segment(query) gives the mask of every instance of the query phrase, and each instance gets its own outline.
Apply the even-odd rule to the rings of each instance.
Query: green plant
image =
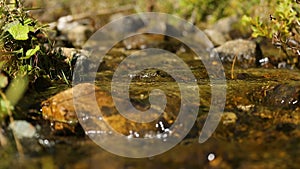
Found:
[[[0,120],[1,122],[3,118],[9,113],[7,113],[10,109],[11,111],[13,107],[8,104],[5,99],[6,97],[3,91],[3,89],[7,87],[9,82],[8,79],[9,78],[2,73],[0,73]],[[0,64],[0,68],[2,67]]]
[[[230,0],[217,1],[213,0],[180,0],[179,2],[178,11],[179,15],[189,17],[194,17],[194,21],[203,21],[205,20],[207,16],[211,16],[211,20],[215,20],[218,18],[228,15],[225,13],[224,12]]]
[[[6,63],[3,66],[3,70],[7,72],[10,76],[15,77],[17,74],[28,75],[32,82],[40,76],[47,76],[52,79],[58,78],[61,79],[71,78],[72,77],[70,66],[63,60],[67,59],[52,51],[53,47],[46,34],[46,25],[42,25],[35,19],[29,16],[28,13],[30,9],[26,9],[23,5],[20,0],[15,0],[14,3],[6,3],[6,0],[0,0],[0,54],[0,62]]]
[[[15,79],[14,78],[10,84],[9,81],[10,81],[8,75],[0,71],[0,122],[2,121],[4,117],[8,115],[12,118],[12,112],[14,109],[14,107],[21,98],[26,90],[28,83],[28,81],[27,76],[19,75],[17,75]],[[0,62],[0,70],[2,69],[3,63]]]
[[[254,37],[265,37],[271,39],[273,44],[281,49],[287,55],[288,61],[292,66],[296,66],[299,64],[300,48],[300,24],[299,20],[300,14],[300,5],[298,1],[288,0],[274,0],[269,2],[276,5],[270,5],[270,12],[268,19],[264,19],[258,16],[254,17],[247,16],[243,16],[244,23],[250,24],[253,32],[252,35]]]
[[[9,118],[10,123],[13,123],[14,121],[12,110],[13,112],[14,108],[14,107],[21,98],[25,92],[28,85],[28,80],[26,76],[18,76],[9,84],[8,76],[4,74],[0,71],[0,122],[2,122],[4,118],[4,117],[8,116]],[[16,147],[18,151],[21,158],[23,158],[23,149],[14,131],[12,131],[15,141]],[[6,144],[7,143],[6,138],[0,131],[0,146],[2,146]],[[0,62],[0,70],[2,69],[3,63]],[[7,90],[4,91],[5,87]],[[1,125],[0,128],[1,130]]]
[[[190,19],[193,22],[197,23],[205,21],[214,22],[220,18],[232,15],[242,15],[246,13],[250,13],[253,8],[256,4],[259,4],[260,0],[251,0],[247,1],[239,0],[224,0],[220,1],[210,0],[172,0],[158,1],[153,0],[151,1],[137,1],[138,7],[142,8],[142,11],[147,9],[144,8],[150,5],[146,3],[154,3],[154,11],[170,13],[177,15],[186,19]]]
[[[19,0],[17,0],[13,3],[7,4],[5,0],[0,0],[0,18],[1,22],[0,24],[1,28],[0,33],[1,47],[1,51],[4,55],[0,60],[1,61],[6,60],[9,66],[5,66],[4,68],[7,69],[10,74],[14,74],[18,71],[25,71],[22,73],[27,74],[35,68],[37,57],[46,49],[41,49],[43,48],[40,36],[44,36],[43,29],[42,31],[43,26],[39,25],[37,21],[29,17],[26,10],[22,5]],[[8,59],[3,57],[9,55],[13,55]]]
[[[28,15],[28,10],[24,8],[19,0],[15,0],[14,3],[6,3],[6,0],[0,0],[0,123],[5,117],[9,116],[12,122],[12,114],[17,103],[21,98],[28,87],[28,83],[33,84],[38,79],[43,79],[42,83],[50,79],[58,78],[64,80],[67,84],[71,76],[71,65],[65,61],[66,58],[53,51],[52,46],[46,35],[44,25],[39,24],[39,22]],[[10,84],[8,78],[12,79]]]

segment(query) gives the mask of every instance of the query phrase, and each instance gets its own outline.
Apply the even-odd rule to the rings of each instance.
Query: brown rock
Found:
[[[50,121],[53,125],[54,131],[59,131],[68,130],[72,132],[76,132],[75,129],[79,122],[79,118],[86,126],[85,127],[86,132],[91,131],[96,131],[109,132],[113,129],[118,132],[127,135],[133,134],[134,133],[133,137],[138,137],[143,136],[148,133],[155,133],[160,132],[161,128],[156,124],[161,123],[168,125],[166,120],[162,117],[149,123],[137,123],[127,119],[120,114],[119,114],[114,105],[112,98],[108,92],[101,90],[101,88],[89,83],[83,83],[77,85],[72,88],[62,92],[50,98],[42,103],[42,110],[43,118]],[[95,98],[98,106],[94,106]],[[100,109],[102,114],[98,114]],[[95,95],[93,94],[95,89]],[[130,112],[130,109],[126,110]],[[135,114],[131,115],[139,116]],[[75,102],[74,97],[76,100]]]

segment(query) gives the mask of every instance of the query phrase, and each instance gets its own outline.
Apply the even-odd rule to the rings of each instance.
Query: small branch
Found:
[[[18,138],[17,137],[17,136],[14,131],[13,129],[12,131],[16,145],[17,150],[19,153],[21,161],[23,158],[24,160],[24,153],[23,148]],[[6,104],[7,114],[8,112],[10,123],[12,124],[14,121],[11,110],[10,109],[10,104],[5,95],[1,90],[0,92],[0,96],[2,97]]]
[[[237,57],[237,55],[235,55],[233,61],[231,69],[231,79],[234,79],[234,68]]]
[[[7,138],[3,135],[1,131],[0,130],[0,148],[1,146],[4,147],[7,145]],[[0,129],[1,130],[1,127]]]

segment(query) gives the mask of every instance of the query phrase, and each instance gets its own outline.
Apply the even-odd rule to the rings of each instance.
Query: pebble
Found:
[[[19,139],[26,138],[32,138],[36,133],[36,128],[32,125],[26,121],[22,120],[17,120],[13,122],[9,125],[10,130],[11,128],[15,134]]]
[[[224,114],[223,112],[222,121],[224,125],[232,124],[236,123],[237,119],[238,119],[235,113],[231,112],[225,112]]]

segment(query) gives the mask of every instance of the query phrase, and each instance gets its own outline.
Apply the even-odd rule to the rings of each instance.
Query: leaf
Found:
[[[10,23],[6,23],[3,27],[4,28],[2,28],[4,32],[7,32],[11,27],[16,25],[21,23],[18,21],[14,21]]]
[[[21,73],[25,73],[25,74],[33,69],[32,66],[28,65],[21,65],[20,67],[20,71]]]
[[[252,35],[252,37],[256,38],[260,35],[256,32],[253,32]]]
[[[243,21],[241,22],[250,23],[251,23],[252,20],[251,17],[247,16],[248,15],[243,15],[241,20]]]
[[[36,54],[40,49],[40,46],[37,46],[33,49],[31,49],[26,52],[26,56],[24,57],[19,58],[21,59],[28,59],[32,56]]]
[[[28,35],[28,34],[30,30],[28,25],[22,25],[21,23],[17,23],[19,24],[16,24],[12,26],[8,29],[8,32],[12,35],[15,40],[27,40],[29,38]]]
[[[24,23],[25,25],[29,25],[29,24],[33,23],[32,19],[29,18],[25,20]]]

